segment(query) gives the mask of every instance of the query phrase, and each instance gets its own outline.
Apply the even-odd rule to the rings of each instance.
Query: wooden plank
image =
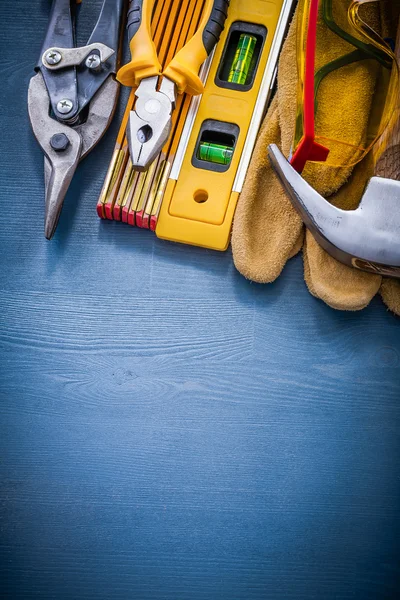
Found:
[[[399,479],[398,472],[400,418],[400,324],[377,299],[362,314],[335,313],[310,296],[303,282],[301,257],[291,261],[276,285],[260,286],[247,282],[235,272],[230,252],[223,254],[161,242],[148,232],[99,221],[95,207],[122,116],[123,103],[108,135],[81,165],[70,189],[54,241],[48,243],[43,236],[43,157],[28,127],[25,99],[28,81],[38,56],[50,3],[34,0],[29,12],[12,0],[0,2],[3,31],[4,59],[0,68],[2,118],[0,188],[0,424],[0,596],[5,599],[96,600],[386,600],[397,597],[400,581]],[[81,44],[85,42],[100,2],[83,2]]]

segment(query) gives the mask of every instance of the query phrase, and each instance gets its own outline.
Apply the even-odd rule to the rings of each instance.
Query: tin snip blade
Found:
[[[118,80],[124,85],[137,88],[135,109],[130,113],[127,135],[132,163],[135,170],[146,171],[161,151],[169,137],[172,125],[171,118],[178,94],[200,95],[204,89],[203,84],[198,74],[201,66],[215,47],[224,28],[230,0],[206,0],[203,17],[196,33],[176,55],[163,71],[160,64],[151,34],[151,17],[155,0],[130,0],[127,23],[132,61],[118,71]],[[162,79],[159,86],[159,78],[162,74]]]
[[[45,237],[51,239],[56,229],[64,199],[78,164],[95,146],[108,128],[114,114],[118,97],[119,86],[115,79],[117,65],[124,0],[104,0],[97,23],[86,45],[82,47],[75,47],[75,13],[77,0],[53,0],[47,31],[35,75],[31,78],[28,93],[28,111],[33,132],[45,155],[44,163],[45,185]]]

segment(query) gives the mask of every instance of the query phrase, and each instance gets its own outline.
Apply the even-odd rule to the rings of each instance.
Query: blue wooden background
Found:
[[[49,0],[2,0],[0,10],[2,27],[0,104],[1,112],[1,269],[1,467],[0,592],[2,598],[141,600],[348,600],[381,600],[399,597],[400,509],[400,320],[388,313],[379,298],[360,314],[339,314],[310,296],[303,283],[301,257],[291,261],[278,283],[264,288],[247,282],[234,270],[231,255],[160,242],[151,233],[99,220],[94,210],[118,127],[118,118],[103,142],[82,164],[68,195],[55,239],[50,244],[43,237],[43,169],[41,152],[29,130],[25,91],[40,49],[49,10]],[[81,19],[81,42],[85,42],[100,2],[86,2],[86,20]]]

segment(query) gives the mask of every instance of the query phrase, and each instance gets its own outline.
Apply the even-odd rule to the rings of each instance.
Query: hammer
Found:
[[[315,191],[288,162],[275,144],[270,145],[268,149],[270,162],[284,187],[294,207],[299,213],[304,223],[322,247],[332,256],[343,263],[361,270],[400,279],[400,98],[398,98],[395,118],[382,154],[375,165],[374,175],[369,182],[357,209],[348,211],[336,208]],[[400,26],[398,28],[396,48],[396,58],[400,59]]]

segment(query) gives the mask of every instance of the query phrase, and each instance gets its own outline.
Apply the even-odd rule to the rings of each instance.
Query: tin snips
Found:
[[[44,163],[45,185],[45,235],[49,240],[55,232],[65,196],[78,164],[98,142],[110,124],[117,104],[119,85],[115,80],[119,51],[124,0],[104,0],[97,23],[86,45],[82,47],[75,47],[75,12],[80,0],[53,0],[48,27],[36,71],[30,82],[28,93],[28,110],[33,132],[45,155]]]

